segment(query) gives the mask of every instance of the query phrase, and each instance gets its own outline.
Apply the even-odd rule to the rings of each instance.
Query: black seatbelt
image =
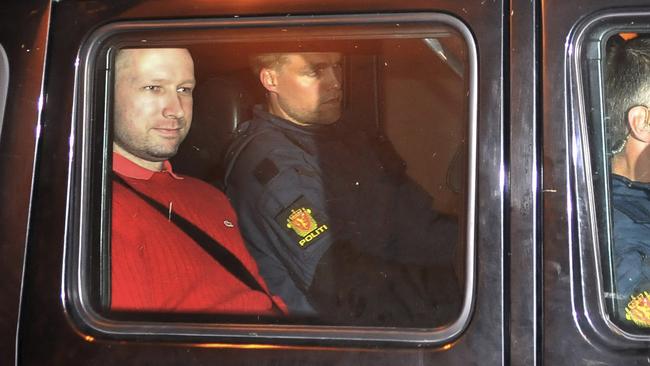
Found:
[[[239,140],[234,139],[233,142],[237,143],[231,143],[227,150],[225,156],[224,154],[225,169],[223,177],[223,190],[227,189],[228,185],[228,180],[231,173],[234,167],[236,161],[239,156],[249,144],[253,139],[262,134],[268,132],[268,130],[261,130],[248,134],[248,132],[244,132],[245,135]]]
[[[265,290],[240,260],[221,244],[191,222],[178,214],[169,215],[167,207],[134,188],[121,177],[113,171],[112,176],[113,180],[122,185],[134,193],[140,198],[166,217],[188,236],[206,252],[234,276],[251,289],[265,293],[269,298],[273,306],[274,311],[283,314],[271,295]]]

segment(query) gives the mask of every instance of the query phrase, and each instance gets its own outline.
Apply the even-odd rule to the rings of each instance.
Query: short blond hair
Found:
[[[628,119],[628,112],[635,106],[650,106],[650,56],[650,38],[639,37],[626,41],[618,41],[622,44],[614,45],[608,54],[606,76],[605,80],[606,84],[607,104],[608,115],[607,132],[610,151],[620,151],[629,134]]]
[[[265,53],[261,54],[255,55],[250,58],[250,66],[252,71],[255,75],[259,75],[262,69],[268,68],[271,69],[276,69],[283,65],[283,64],[287,62],[287,53]]]
[[[127,51],[132,49],[121,49],[119,50],[118,50],[115,56],[115,60],[114,65],[115,71],[121,70],[128,67],[132,62],[132,58],[130,56]]]

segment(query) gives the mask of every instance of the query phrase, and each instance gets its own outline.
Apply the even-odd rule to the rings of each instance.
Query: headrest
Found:
[[[248,73],[244,74],[234,74],[210,77],[198,83],[194,91],[193,119],[191,128],[186,139],[179,148],[178,154],[172,159],[175,171],[209,181],[219,173],[214,171],[220,169],[223,155],[238,125],[252,117],[252,109],[255,104],[263,102],[263,89]]]

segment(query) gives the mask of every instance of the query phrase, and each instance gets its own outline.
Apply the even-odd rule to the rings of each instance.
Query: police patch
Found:
[[[280,226],[284,227],[289,231],[291,236],[299,247],[304,248],[317,241],[329,229],[326,223],[322,222],[323,216],[319,213],[314,211],[314,206],[303,196],[301,196],[289,206],[283,209],[276,217],[276,221]]]
[[[646,291],[637,295],[633,295],[630,300],[625,309],[626,319],[633,322],[637,326],[646,328],[650,327],[650,293]]]
[[[313,210],[303,207],[301,207],[296,210],[292,210],[287,220],[287,227],[293,229],[298,236],[304,237],[317,228],[317,223],[311,214]]]

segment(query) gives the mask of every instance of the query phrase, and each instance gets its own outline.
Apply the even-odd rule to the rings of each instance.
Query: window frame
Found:
[[[0,43],[0,140],[1,142],[3,127],[4,119],[4,115],[8,94],[8,90],[10,75],[10,67],[8,58],[4,47]]]
[[[408,14],[308,16],[148,21],[119,22],[100,27],[86,38],[79,52],[75,84],[71,139],[72,144],[68,190],[67,224],[64,253],[64,267],[62,295],[67,314],[86,340],[102,339],[123,340],[130,339],[179,342],[195,342],[208,345],[221,344],[307,344],[311,345],[350,344],[366,345],[393,344],[412,346],[447,344],[460,335],[468,325],[473,309],[476,271],[475,224],[478,85],[478,55],[475,41],[467,25],[456,18],[443,13],[412,13]],[[92,109],[97,81],[95,77],[97,59],[113,36],[130,32],[153,30],[159,31],[227,28],[232,29],[264,27],[301,27],[320,26],[333,27],[347,25],[371,27],[393,23],[404,24],[429,24],[451,28],[463,37],[467,45],[468,61],[468,132],[466,220],[465,237],[465,277],[463,303],[459,317],[449,326],[434,328],[399,328],[274,324],[239,324],[142,321],[118,321],[102,316],[94,307],[88,295],[89,280],[85,270],[93,240],[88,239],[95,228],[90,220],[92,213],[90,207],[91,185],[89,178],[92,163],[90,141],[95,123]],[[103,128],[102,167],[109,161],[110,149],[107,145],[109,129]],[[101,194],[104,199],[110,194],[108,174],[103,172]],[[100,228],[105,233],[108,223],[102,221]],[[104,121],[108,121],[108,108],[104,108]],[[110,88],[110,82],[104,79],[104,88]]]

